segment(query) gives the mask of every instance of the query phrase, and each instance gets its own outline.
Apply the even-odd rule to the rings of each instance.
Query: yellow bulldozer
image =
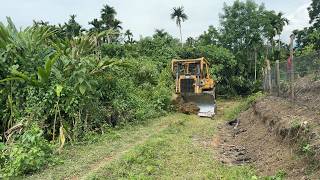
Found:
[[[172,59],[172,72],[175,79],[175,92],[179,97],[180,95],[185,102],[191,102],[197,105],[199,109],[198,115],[202,117],[212,117],[216,114],[215,91],[216,81],[212,77],[209,72],[209,63],[204,57],[196,59],[186,59],[182,60]]]

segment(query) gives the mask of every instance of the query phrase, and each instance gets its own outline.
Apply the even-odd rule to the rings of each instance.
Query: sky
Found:
[[[182,24],[183,38],[192,37],[196,37],[203,33],[211,25],[219,28],[219,15],[222,11],[224,2],[230,6],[234,0],[0,0],[6,2],[2,2],[0,8],[0,21],[5,22],[7,16],[11,17],[17,27],[22,28],[32,25],[33,20],[41,20],[50,22],[52,24],[65,23],[71,14],[77,14],[76,20],[84,27],[89,28],[88,22],[95,18],[99,17],[101,9],[105,3],[114,7],[117,12],[117,17],[122,23],[123,30],[130,29],[133,33],[135,39],[152,35],[156,29],[164,29],[175,37],[179,38],[179,32],[174,20],[169,19],[173,7],[180,6],[184,6],[186,14],[190,18]],[[282,11],[290,21],[290,25],[286,26],[281,37],[283,41],[287,42],[291,33],[295,29],[301,29],[308,26],[309,18],[307,8],[310,4],[312,0],[254,0],[259,4],[264,3],[268,10]]]

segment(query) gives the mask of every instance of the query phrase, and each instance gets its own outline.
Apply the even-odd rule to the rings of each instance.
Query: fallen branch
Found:
[[[8,142],[9,142],[12,135],[17,132],[20,134],[23,128],[23,124],[21,123],[19,123],[13,126],[4,133],[4,135],[7,143]]]

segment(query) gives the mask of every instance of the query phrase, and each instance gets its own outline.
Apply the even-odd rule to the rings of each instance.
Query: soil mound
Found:
[[[176,108],[177,111],[185,114],[195,114],[197,115],[199,113],[200,109],[195,103],[189,102],[185,102],[181,96],[175,96],[172,100],[172,102]]]
[[[260,176],[271,176],[281,171],[287,174],[286,179],[315,179],[320,176],[319,171],[320,141],[319,134],[319,113],[299,104],[294,104],[278,97],[267,97],[254,104],[252,108],[244,112],[236,119],[221,125],[219,129],[219,139],[220,144],[217,147],[219,160],[224,163],[229,164],[235,164],[252,163],[256,168]]]
[[[200,108],[195,104],[191,102],[187,103],[184,103],[180,104],[178,108],[179,112],[181,112],[185,114],[198,114],[200,110]]]

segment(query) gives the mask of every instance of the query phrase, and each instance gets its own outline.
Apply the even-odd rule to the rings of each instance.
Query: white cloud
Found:
[[[222,9],[223,5],[223,1],[219,0],[198,0],[196,4],[194,0],[183,0],[183,2],[179,0],[161,0],[156,1],[136,0],[135,1],[129,0],[125,0],[120,3],[116,0],[111,1],[114,5],[118,11],[119,18],[123,21],[124,28],[127,28],[132,30],[136,38],[140,35],[149,36],[153,34],[155,29],[164,29],[176,37],[179,37],[178,29],[174,21],[170,19],[170,14],[173,7],[184,5],[185,11],[189,18],[187,21],[182,24],[182,28],[183,34],[184,39],[191,36],[195,37],[202,33],[207,29],[209,25],[213,25],[217,26],[219,23],[219,19],[218,14]],[[124,7],[123,4],[127,4]]]
[[[294,30],[299,29],[299,30],[309,26],[309,16],[307,8],[310,6],[310,2],[303,4],[299,7],[293,12],[288,14],[286,17],[289,21],[289,25],[285,27],[282,35],[282,39],[286,42],[288,42],[290,36]]]

